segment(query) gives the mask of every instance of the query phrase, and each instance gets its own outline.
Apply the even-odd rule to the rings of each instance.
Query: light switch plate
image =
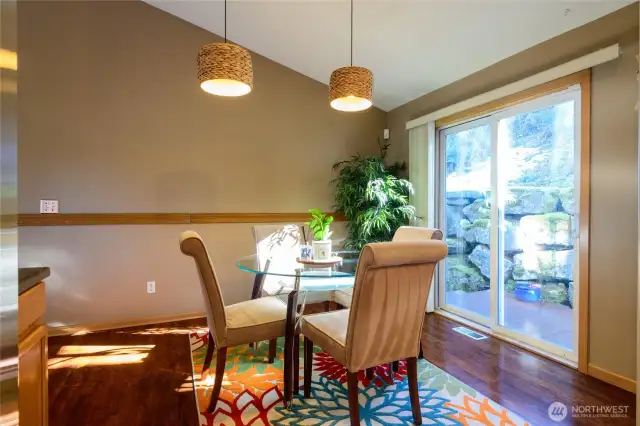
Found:
[[[46,214],[50,214],[52,213],[54,214],[59,213],[59,208],[58,210],[59,205],[58,200],[41,200],[40,203],[40,213]]]
[[[155,281],[148,281],[147,284],[147,293],[151,294],[154,293],[155,293]]]
[[[390,130],[386,128],[383,131],[383,138],[384,140],[388,140],[390,137]]]

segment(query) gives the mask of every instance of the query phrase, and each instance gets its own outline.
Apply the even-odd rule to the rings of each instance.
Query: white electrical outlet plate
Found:
[[[148,281],[147,284],[147,293],[152,294],[150,293],[155,293],[155,289],[156,289],[155,285],[156,285],[155,281]]]
[[[58,200],[41,200],[40,203],[40,213],[46,214],[50,214],[52,213],[54,214],[59,213],[58,205],[59,206]]]

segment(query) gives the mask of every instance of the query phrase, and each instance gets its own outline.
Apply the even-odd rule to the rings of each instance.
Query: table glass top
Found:
[[[354,277],[357,263],[358,252],[350,251],[340,251],[333,254],[342,258],[342,262],[330,266],[322,265],[311,265],[299,263],[293,255],[272,257],[268,261],[256,254],[242,257],[237,260],[236,264],[239,269],[256,274],[272,275],[283,277],[295,277],[298,275],[302,278],[318,279],[336,277]]]

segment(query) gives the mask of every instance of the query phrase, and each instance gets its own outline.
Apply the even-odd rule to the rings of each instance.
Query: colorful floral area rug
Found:
[[[255,350],[246,345],[229,348],[221,394],[215,410],[212,414],[206,412],[212,390],[216,361],[213,357],[211,375],[201,376],[207,345],[207,333],[203,331],[190,333],[193,370],[193,381],[199,413],[200,424],[204,426],[221,425],[229,426],[252,425],[350,425],[345,368],[318,347],[315,347],[311,398],[302,398],[303,361],[302,338],[300,352],[300,394],[294,397],[292,409],[286,409],[283,403],[283,338],[278,341],[278,356],[273,364],[267,364],[268,342],[261,342]],[[424,425],[481,425],[522,426],[530,424],[518,416],[426,361],[419,359],[418,368],[419,392]],[[363,372],[359,373],[359,396],[361,423],[367,425],[413,425],[405,363],[401,361],[399,371],[391,374],[388,366],[376,367],[374,378],[369,381]]]

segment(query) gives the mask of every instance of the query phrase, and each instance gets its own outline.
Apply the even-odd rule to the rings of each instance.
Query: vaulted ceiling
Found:
[[[580,1],[536,0],[354,0],[354,64],[372,69],[374,76],[374,104],[381,109],[387,111],[484,68],[503,59],[562,33],[587,23],[633,2],[633,0],[602,0]],[[347,0],[230,0],[227,6],[227,36],[232,41],[323,83],[327,83],[333,69],[350,64],[350,4]],[[145,0],[150,4],[216,34],[224,34],[224,2],[215,0]]]

